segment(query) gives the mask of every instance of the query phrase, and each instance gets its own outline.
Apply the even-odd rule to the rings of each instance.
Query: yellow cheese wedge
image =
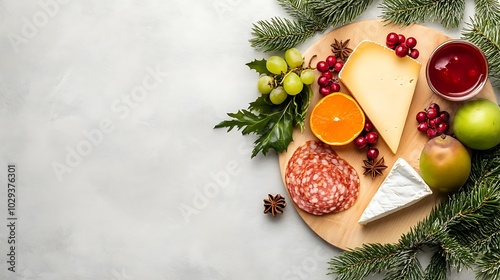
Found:
[[[421,64],[417,61],[409,57],[398,57],[393,50],[372,41],[362,41],[353,51],[339,74],[339,79],[347,88],[360,105],[377,130],[379,134],[395,155],[399,145],[419,75]]]

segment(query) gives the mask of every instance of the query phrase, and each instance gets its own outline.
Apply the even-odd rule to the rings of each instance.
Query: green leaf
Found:
[[[264,74],[269,75],[271,74],[268,70],[266,66],[267,59],[263,59],[259,60],[256,59],[246,64],[250,69],[254,70],[259,74]]]
[[[252,158],[261,152],[265,155],[272,149],[279,153],[286,151],[291,141],[293,141],[293,129],[297,126],[303,129],[305,120],[305,116],[308,109],[311,92],[310,86],[305,86],[303,91],[297,95],[288,97],[281,105],[275,105],[270,102],[268,95],[262,95],[254,101],[250,103],[248,109],[239,111],[235,113],[229,113],[227,114],[231,119],[220,122],[213,128],[227,128],[228,132],[235,128],[241,131],[242,135],[253,134],[259,135],[254,142],[254,148],[251,156]]]

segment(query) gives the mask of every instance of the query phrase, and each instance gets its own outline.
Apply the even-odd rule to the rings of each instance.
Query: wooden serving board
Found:
[[[361,40],[371,40],[384,45],[386,36],[389,32],[403,33],[406,37],[415,37],[418,42],[416,48],[421,52],[418,60],[422,65],[419,78],[399,148],[395,156],[381,138],[376,146],[380,151],[380,156],[384,156],[388,168],[384,171],[384,175],[373,178],[363,175],[363,159],[366,159],[366,149],[359,151],[353,143],[343,146],[333,147],[339,156],[347,160],[358,172],[361,182],[359,197],[353,206],[346,211],[320,216],[313,215],[303,211],[291,202],[307,225],[317,234],[327,242],[339,248],[344,249],[358,247],[365,243],[390,243],[397,242],[401,235],[406,232],[429,214],[432,208],[442,199],[442,195],[434,194],[405,209],[399,211],[363,226],[357,222],[363,212],[396,160],[400,157],[404,159],[419,172],[419,159],[421,151],[428,139],[426,135],[417,131],[415,117],[418,112],[424,109],[432,102],[438,103],[442,110],[448,110],[452,116],[461,103],[448,101],[434,94],[430,89],[426,81],[425,68],[430,54],[439,44],[451,38],[433,29],[419,25],[414,25],[402,28],[392,25],[388,25],[378,20],[367,20],[349,24],[330,32],[318,40],[307,50],[303,54],[307,63],[313,55],[318,55],[312,61],[312,65],[332,54],[330,46],[335,39],[344,41],[350,39],[349,47],[353,49]],[[297,148],[308,140],[315,139],[309,127],[309,113],[320,98],[318,86],[316,82],[312,86],[314,93],[306,120],[305,129],[302,133],[299,129],[294,130],[293,140],[286,152],[279,155],[279,161],[283,182],[287,162]],[[489,81],[477,97],[484,97],[496,101],[495,93]],[[341,92],[349,93],[342,84]]]

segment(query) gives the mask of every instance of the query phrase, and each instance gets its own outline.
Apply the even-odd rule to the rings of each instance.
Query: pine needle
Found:
[[[462,38],[467,40],[477,45],[483,52],[488,60],[489,68],[489,74],[493,86],[500,89],[500,34],[499,30],[500,20],[500,4],[498,1],[484,0],[476,0],[476,13],[475,15],[466,26],[462,32]]]
[[[385,20],[401,26],[405,26],[416,23],[433,22],[438,22],[446,28],[455,28],[462,22],[465,10],[465,0],[384,0],[379,7],[382,9],[382,18]]]
[[[372,0],[345,0],[341,1],[337,0],[308,0],[309,4],[313,7],[314,11],[319,15],[328,26],[335,27],[343,25],[349,23],[355,19],[365,11],[372,2]]]
[[[265,52],[274,51],[284,51],[297,45],[313,35],[315,31],[310,29],[296,21],[285,18],[275,17],[269,20],[262,20],[253,24],[252,31],[253,38],[249,40],[251,46],[257,49],[262,50]]]
[[[282,8],[293,18],[300,24],[306,27],[311,30],[320,32],[324,31],[327,26],[310,7],[307,0],[277,0]]]

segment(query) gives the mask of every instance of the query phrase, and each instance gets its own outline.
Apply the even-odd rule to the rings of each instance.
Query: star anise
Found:
[[[268,199],[264,199],[264,208],[265,208],[264,212],[265,214],[270,213],[274,217],[278,214],[282,214],[284,209],[286,206],[285,198],[278,194],[275,196],[270,195],[272,194],[268,194]]]
[[[382,158],[376,161],[372,159],[367,160],[363,160],[364,164],[363,168],[366,170],[364,172],[363,175],[371,174],[372,178],[383,174],[383,169],[384,171],[387,167],[384,163],[384,157],[382,157]]]
[[[342,61],[346,61],[352,51],[352,49],[348,47],[348,45],[350,41],[350,38],[345,41],[339,41],[335,38],[334,43],[331,44],[331,48],[333,53],[336,58],[342,60]]]

